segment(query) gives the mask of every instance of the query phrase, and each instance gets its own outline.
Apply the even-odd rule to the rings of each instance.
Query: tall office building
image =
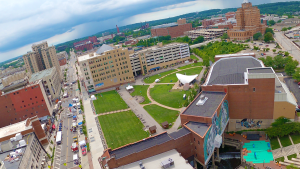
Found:
[[[60,81],[62,78],[62,76],[60,67],[58,59],[56,54],[56,50],[54,46],[51,46],[49,47],[47,42],[45,40],[44,42],[37,44],[33,44],[32,47],[32,52],[28,52],[27,54],[23,55],[23,58],[27,71],[31,74],[47,69],[54,67],[55,67],[59,75]]]
[[[237,25],[233,27],[233,29],[228,31],[228,34],[231,40],[243,40],[252,39],[253,35],[256,33],[261,32],[263,35],[267,27],[263,24],[261,24],[260,17],[260,11],[256,6],[252,6],[252,3],[247,0],[245,0],[242,5],[242,8],[238,8],[236,14],[236,19]]]

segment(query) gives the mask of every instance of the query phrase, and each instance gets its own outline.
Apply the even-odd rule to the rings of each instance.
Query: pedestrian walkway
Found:
[[[107,112],[96,115],[99,116],[110,114],[122,112],[126,111],[130,111],[132,109],[130,108],[126,109],[118,110],[115,111]]]

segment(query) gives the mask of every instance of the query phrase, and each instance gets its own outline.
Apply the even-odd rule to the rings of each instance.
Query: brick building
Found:
[[[87,37],[89,38],[78,42],[73,43],[74,48],[76,45],[82,44],[86,42],[90,42],[89,41],[93,43],[97,42],[97,37],[95,36],[91,36],[93,37]]]
[[[265,31],[267,26],[263,24],[261,24],[260,17],[260,11],[256,6],[254,7],[251,2],[247,1],[242,4],[242,8],[238,8],[236,14],[236,19],[237,25],[233,27],[233,29],[227,32],[231,40],[243,40],[252,39],[254,34],[260,32],[261,32],[263,35]]]
[[[184,19],[178,19],[177,23],[172,23],[160,25],[154,26],[151,29],[151,35],[152,37],[161,36],[165,36],[170,35],[172,39],[180,36],[184,36],[184,32],[187,31],[192,30],[192,24],[190,23],[186,23],[186,20]]]
[[[60,65],[61,66],[65,65],[67,62],[68,55],[66,51],[62,51],[62,52],[57,53],[57,57]]]
[[[175,149],[190,163],[190,165],[192,160],[196,166],[198,161],[205,169],[210,161],[214,162],[213,154],[217,151],[216,160],[219,160],[219,154],[220,142],[224,143],[224,131],[248,130],[252,128],[267,128],[277,117],[284,116],[289,119],[294,120],[296,102],[286,86],[279,78],[272,68],[264,66],[260,60],[256,59],[254,53],[248,54],[242,54],[216,55],[217,61],[211,66],[205,83],[201,86],[202,90],[183,112],[180,113],[182,128],[174,132],[170,133],[164,132],[148,138],[121,147],[113,150],[109,148],[105,150],[102,156],[98,159],[101,166],[108,168],[121,168],[125,165],[138,161],[143,162],[144,159]]]
[[[235,12],[227,12],[225,15],[226,19],[228,20],[230,18],[235,18]]]
[[[205,19],[202,21],[202,25],[204,28],[208,28],[209,26],[214,25],[220,23],[222,23],[226,21],[226,18],[224,17],[216,17],[218,18]]]
[[[2,118],[0,120],[0,127],[2,127],[22,121],[28,118],[36,116],[41,117],[48,116],[52,115],[52,106],[47,95],[46,95],[44,86],[43,86],[42,80],[40,80],[30,83],[29,84],[27,79],[22,79],[14,82],[9,85],[4,87],[2,86],[0,90],[1,95],[0,98],[0,106]]]

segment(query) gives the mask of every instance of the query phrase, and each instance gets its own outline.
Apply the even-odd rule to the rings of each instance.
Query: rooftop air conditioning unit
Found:
[[[205,105],[204,104],[207,100],[208,98],[203,95],[202,96],[201,94],[200,99],[196,104],[197,106],[201,105]]]

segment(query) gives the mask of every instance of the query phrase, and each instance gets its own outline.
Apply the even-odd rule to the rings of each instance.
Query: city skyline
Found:
[[[34,1],[24,1],[22,5],[17,4],[13,1],[8,3],[0,8],[3,12],[0,21],[2,35],[0,37],[0,62],[22,55],[29,51],[32,43],[37,43],[44,40],[48,41],[50,46],[97,33],[108,29],[115,28],[115,25],[123,26],[136,23],[161,19],[176,16],[183,14],[211,9],[219,9],[235,7],[239,7],[243,0],[232,0],[232,4],[221,0],[207,1],[209,0],[183,1],[168,1],[152,3],[148,1],[130,1],[125,4],[117,0],[114,2],[106,1],[96,2],[92,1],[88,3],[79,1],[71,2],[50,2],[46,1],[33,3]],[[255,5],[266,3],[280,2],[280,0],[263,0],[265,1],[251,0],[252,4]],[[8,12],[14,11],[14,13]],[[28,8],[24,11],[27,6]]]

